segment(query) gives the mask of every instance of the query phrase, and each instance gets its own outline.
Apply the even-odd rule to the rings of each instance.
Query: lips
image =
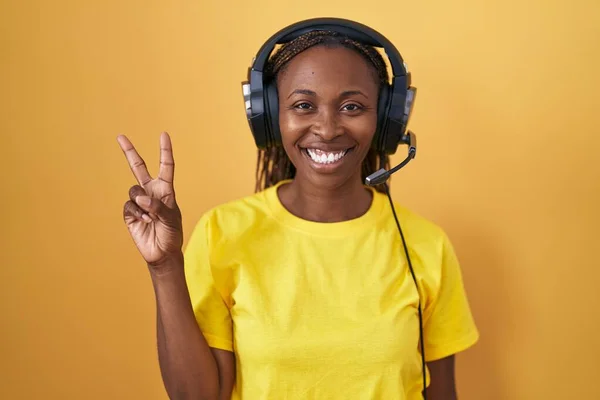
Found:
[[[346,155],[347,151],[348,150],[344,150],[335,152],[326,152],[321,150],[308,148],[306,150],[311,159],[316,162],[320,164],[330,164],[338,161]]]
[[[324,165],[337,163],[345,157],[351,149],[351,148],[336,150],[327,150],[311,147],[303,149],[303,150],[308,157],[314,162],[318,164]]]

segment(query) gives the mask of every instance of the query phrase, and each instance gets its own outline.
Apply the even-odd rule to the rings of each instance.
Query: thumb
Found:
[[[142,209],[150,214],[154,214],[164,223],[169,217],[169,210],[163,202],[159,199],[144,195],[139,195],[135,197],[135,203]]]

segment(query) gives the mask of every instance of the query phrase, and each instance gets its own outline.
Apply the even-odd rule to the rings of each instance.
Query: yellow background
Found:
[[[356,19],[386,34],[405,56],[419,91],[411,126],[419,138],[419,156],[392,179],[393,197],[442,225],[452,238],[462,262],[466,285],[482,337],[479,345],[458,358],[460,399],[599,399],[598,373],[600,317],[596,307],[599,299],[600,147],[600,5],[596,0],[394,1],[195,1],[3,1],[0,6],[0,106],[2,194],[0,380],[0,399],[166,399],[156,361],[153,294],[147,271],[121,220],[121,208],[134,181],[114,137],[127,133],[155,173],[157,169],[159,132],[166,130],[172,134],[177,165],[176,186],[187,235],[202,212],[212,206],[253,192],[256,153],[244,114],[240,85],[252,56],[267,37],[285,25],[312,16],[336,16]],[[403,148],[393,159],[398,162],[406,153]]]

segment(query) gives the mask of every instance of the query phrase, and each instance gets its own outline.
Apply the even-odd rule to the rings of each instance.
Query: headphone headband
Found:
[[[286,43],[308,32],[322,30],[329,30],[338,32],[349,37],[349,38],[374,47],[380,47],[384,49],[392,67],[394,76],[406,76],[407,72],[403,59],[399,52],[393,44],[381,34],[375,30],[367,26],[357,22],[345,19],[337,18],[314,18],[295,23],[278,31],[267,40],[259,50],[252,66],[252,70],[263,72],[266,64],[271,53],[276,45]]]

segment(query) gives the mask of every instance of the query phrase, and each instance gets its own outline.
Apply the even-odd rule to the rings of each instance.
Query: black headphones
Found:
[[[321,30],[335,31],[349,38],[371,46],[383,48],[390,62],[392,69],[391,83],[382,87],[378,104],[378,124],[373,141],[373,146],[379,154],[394,154],[401,143],[416,147],[416,138],[412,132],[406,131],[416,94],[416,88],[411,86],[411,78],[402,57],[393,44],[382,35],[369,27],[354,21],[337,18],[314,18],[298,22],[282,29],[267,40],[259,50],[248,72],[248,80],[242,83],[243,94],[248,122],[258,148],[263,149],[268,147],[281,145],[281,135],[279,127],[279,112],[276,82],[265,82],[263,76],[264,68],[275,46],[286,43],[310,31]]]

